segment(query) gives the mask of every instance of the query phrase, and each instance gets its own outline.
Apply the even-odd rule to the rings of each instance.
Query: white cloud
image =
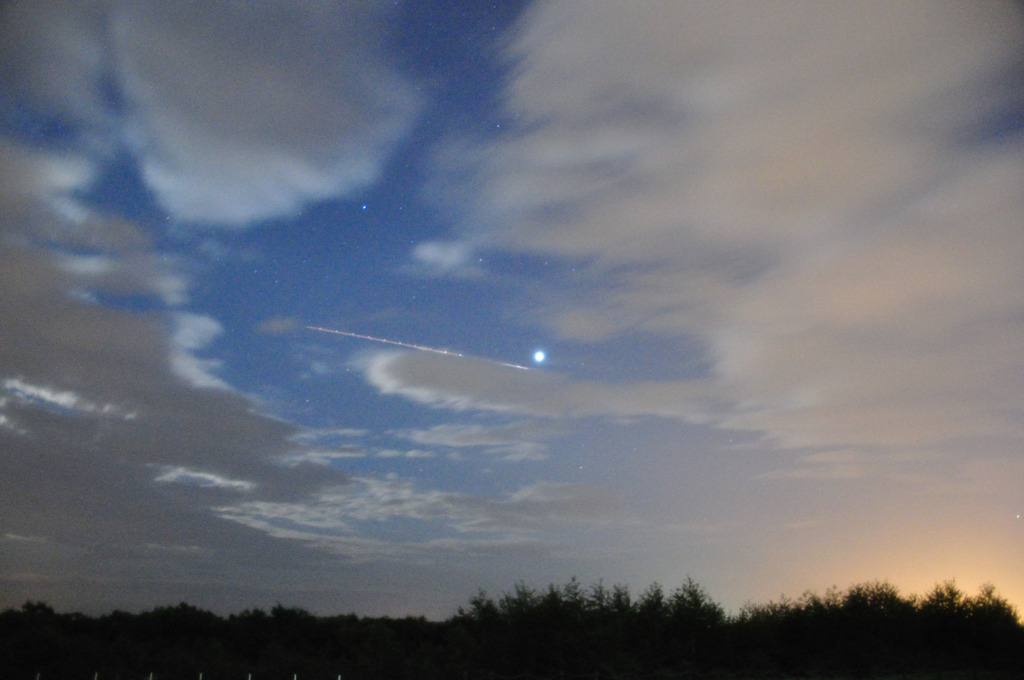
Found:
[[[189,283],[187,279],[181,275],[167,271],[157,275],[151,279],[150,284],[153,290],[165,304],[172,306],[179,306],[185,304],[188,300],[188,296],[187,292]]]
[[[577,484],[538,483],[497,498],[436,490],[420,490],[410,482],[392,475],[385,478],[357,477],[344,486],[317,492],[310,500],[284,502],[252,501],[216,508],[219,516],[266,532],[275,537],[297,540],[362,559],[392,557],[399,554],[445,551],[489,551],[496,546],[523,542],[537,544],[538,537],[527,537],[522,533],[569,524],[587,524],[610,521],[620,509],[613,493],[600,488]],[[410,520],[423,524],[417,540],[377,540],[374,526],[386,528],[392,522]],[[462,534],[480,534],[480,538],[444,536],[453,530]]]
[[[28,431],[21,427],[10,417],[4,413],[0,413],[0,428],[16,435],[21,436],[27,435]],[[2,408],[4,404],[0,404],[0,408]]]
[[[325,466],[333,464],[341,460],[367,457],[364,447],[353,445],[329,449],[314,449],[294,452],[281,457],[281,462],[290,467],[306,464],[320,465]]]
[[[81,255],[63,254],[58,257],[58,266],[63,270],[68,273],[81,276],[95,276],[109,273],[114,265],[110,257],[98,255]]]
[[[136,412],[113,403],[101,403],[84,397],[73,390],[61,389],[29,382],[19,377],[3,379],[2,388],[11,398],[0,398],[0,408],[4,408],[9,403],[35,406],[70,414],[84,414],[113,417],[124,420],[132,420],[137,416]],[[13,424],[4,417],[0,424],[9,423],[12,428]]]
[[[170,363],[173,373],[194,387],[205,389],[218,389],[229,390],[230,386],[213,373],[222,365],[219,360],[199,358],[193,353],[210,345],[224,330],[218,321],[208,316],[181,312],[174,315],[175,328],[172,333]]]
[[[461,277],[479,276],[481,272],[478,262],[474,260],[474,252],[472,247],[468,242],[456,241],[443,242],[439,241],[430,241],[417,244],[413,249],[412,256],[414,262],[417,266],[417,270],[428,274]]]
[[[40,536],[26,536],[10,533],[4,533],[2,537],[5,540],[23,543],[32,543],[43,544],[49,541],[46,537]]]
[[[549,457],[549,450],[546,445],[534,442],[526,441],[513,443],[508,445],[492,448],[487,450],[488,454],[495,455],[508,462],[537,461],[547,460]]]
[[[419,353],[380,352],[368,355],[361,362],[367,381],[383,393],[397,395],[427,405],[459,411],[478,410],[552,417],[579,417],[598,416],[621,417],[658,416],[704,423],[713,404],[714,394],[700,381],[645,381],[621,385],[571,379],[570,375],[538,370],[525,371],[467,357],[451,358]],[[455,432],[442,430],[432,433],[435,439],[442,435],[453,437]],[[429,431],[416,436],[431,438]]]
[[[6,391],[26,401],[32,401],[55,406],[71,411],[83,410],[88,411],[94,410],[94,405],[70,390],[60,390],[28,383],[18,378],[9,378],[4,381],[3,386]]]
[[[369,430],[358,428],[343,428],[310,428],[304,429],[295,434],[291,438],[293,441],[317,443],[355,437],[362,437],[368,434]]]
[[[58,267],[79,296],[92,304],[96,304],[98,292],[127,295],[138,294],[154,296],[167,305],[174,307],[187,303],[189,280],[175,269],[181,264],[176,259],[147,251],[138,245],[108,243],[103,253],[86,254],[60,251],[57,247],[52,254]],[[100,242],[104,240],[116,241],[116,234],[99,235],[95,223],[99,218],[83,207],[80,213],[81,221],[65,229],[62,235],[70,247],[82,243],[98,247],[89,240]]]
[[[763,432],[777,447],[908,448],[947,446],[970,439],[1020,440],[1024,408],[1018,388],[1024,333],[1024,233],[1019,229],[1024,162],[1019,138],[971,146],[963,131],[982,127],[1006,75],[1019,57],[1020,15],[1009,2],[974,5],[969,13],[952,4],[820,2],[784,4],[548,2],[529,9],[509,50],[518,67],[506,91],[507,112],[521,122],[520,131],[479,146],[453,144],[438,162],[473,185],[463,231],[483,247],[565,257],[578,264],[580,288],[552,290],[541,317],[564,338],[587,342],[637,330],[679,339],[681,357],[703,346],[710,369],[707,379],[609,386],[538,374],[491,378],[500,389],[452,370],[429,372],[409,358],[379,358],[366,375],[380,390],[438,406],[554,413],[654,414],[670,417],[703,417],[723,427]]]
[[[378,449],[375,453],[376,457],[383,458],[396,458],[419,459],[434,458],[437,454],[433,451],[421,449],[415,449],[401,450],[388,448]]]
[[[174,344],[182,349],[191,350],[203,349],[214,341],[223,331],[222,325],[211,317],[189,313],[176,313],[174,317],[176,324],[172,337]]]
[[[181,466],[167,466],[154,480],[161,483],[175,483],[210,488],[225,489],[239,491],[252,491],[256,485],[248,481],[232,479],[213,473],[200,471]]]
[[[530,439],[527,429],[521,424],[513,424],[498,426],[487,426],[476,424],[452,424],[436,425],[428,428],[403,431],[396,434],[416,443],[437,447],[466,448],[477,448],[486,455],[494,455],[509,461],[542,460],[547,459],[547,447],[541,443]]]
[[[354,2],[343,5],[307,0],[236,5],[228,3],[144,3],[113,0],[84,7],[58,0],[25,0],[3,8],[11,35],[0,47],[6,79],[48,112],[64,116],[83,128],[83,147],[98,160],[128,146],[140,162],[143,178],[161,205],[179,220],[243,226],[253,221],[293,214],[308,201],[352,194],[376,180],[393,145],[407,132],[419,106],[413,89],[384,62],[379,40],[388,9],[384,3]],[[111,106],[110,89],[124,104]]]
[[[58,270],[47,282],[62,285],[64,293],[93,304],[104,294],[123,296],[155,295],[167,305],[176,306],[186,302],[189,279],[181,273],[181,260],[168,254],[153,251],[150,239],[129,222],[105,216],[81,203],[76,193],[88,190],[95,174],[92,164],[70,152],[58,157],[44,151],[26,149],[0,140],[0,174],[4,179],[0,195],[5,210],[23,210],[30,205],[32,211],[50,209],[45,220],[26,219],[27,213],[10,212],[3,227],[8,243],[33,252],[46,253]]]
[[[0,196],[5,199],[31,197],[44,201],[62,215],[70,210],[78,214],[78,208],[69,208],[67,194],[87,188],[94,178],[95,170],[87,160],[72,154],[54,155],[24,149],[11,145],[5,141],[0,141],[0,173],[5,177],[5,184],[0,190]]]
[[[293,213],[306,201],[351,194],[375,181],[391,146],[405,133],[417,105],[411,89],[383,65],[374,45],[379,10],[370,3],[356,3],[328,10],[316,2],[274,2],[265,7],[123,5],[117,15],[115,32],[118,73],[134,112],[132,141],[142,162],[143,175],[164,206],[182,219],[242,225],[249,221]]]
[[[399,433],[404,437],[415,443],[459,447],[494,446],[515,443],[516,439],[512,437],[508,426],[496,427],[491,427],[475,424],[444,424],[422,429],[410,430]]]
[[[558,524],[569,522],[600,522],[610,519],[619,509],[619,502],[615,493],[607,489],[581,484],[541,482],[523,487],[511,494],[507,499],[496,504],[496,518],[479,518],[467,526],[478,528],[492,524],[499,525],[507,522],[513,526],[522,523],[529,526],[539,522]]]

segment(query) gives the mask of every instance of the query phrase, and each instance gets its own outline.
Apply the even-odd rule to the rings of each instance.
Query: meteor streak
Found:
[[[405,342],[346,331],[315,326],[305,326],[309,330],[334,334],[375,342],[453,357],[463,358],[468,356],[458,352]],[[477,357],[468,357],[512,368],[523,370],[531,370],[526,366]]]

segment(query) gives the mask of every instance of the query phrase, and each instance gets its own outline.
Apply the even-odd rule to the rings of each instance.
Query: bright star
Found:
[[[533,358],[534,362],[539,364],[544,362],[546,358],[545,351],[539,350],[534,353]]]

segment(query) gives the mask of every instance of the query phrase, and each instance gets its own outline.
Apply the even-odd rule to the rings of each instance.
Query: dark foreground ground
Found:
[[[785,678],[865,678],[915,680],[1024,680],[1024,629],[1014,609],[989,586],[970,597],[949,582],[939,585],[923,597],[903,596],[891,585],[877,582],[745,608],[731,616],[690,580],[670,594],[653,585],[634,599],[623,586],[582,588],[577,581],[538,592],[521,585],[494,600],[481,592],[448,620],[314,615],[304,610],[277,606],[269,611],[249,610],[223,617],[184,603],[140,613],[114,612],[97,617],[57,612],[42,602],[0,612],[0,680],[200,680],[276,680],[471,680],[743,680]]]

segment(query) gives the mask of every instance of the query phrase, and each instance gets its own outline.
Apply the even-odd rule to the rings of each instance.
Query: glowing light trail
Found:
[[[453,357],[463,358],[468,356],[458,352],[384,338],[351,332],[315,326],[306,326],[306,329],[321,332],[345,336],[375,342]],[[531,370],[526,366],[477,357],[468,357],[508,367],[523,370]]]

